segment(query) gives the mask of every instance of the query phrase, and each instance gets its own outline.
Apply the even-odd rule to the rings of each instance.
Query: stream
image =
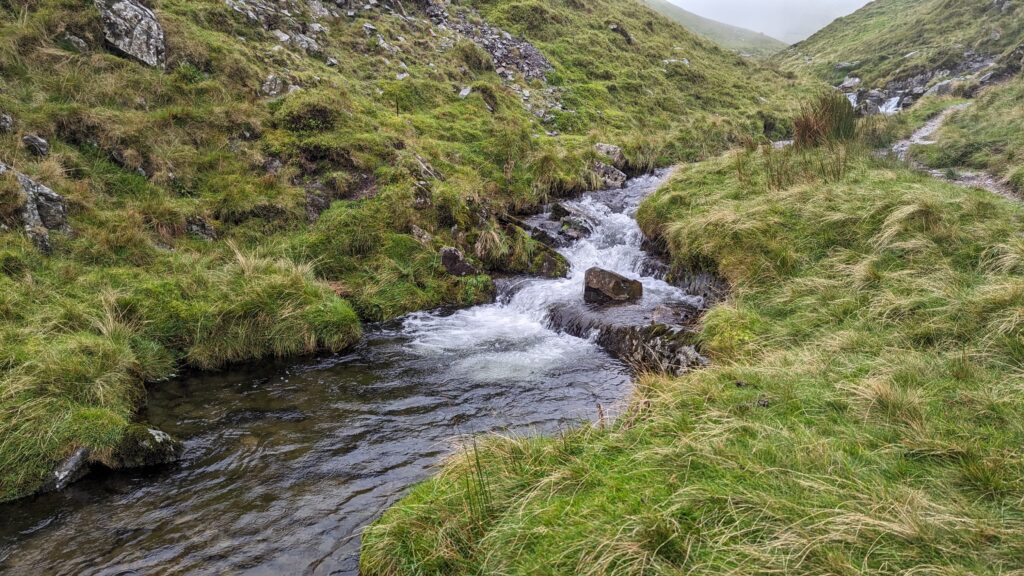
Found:
[[[702,301],[656,278],[657,263],[641,249],[642,235],[633,217],[640,201],[662,183],[666,172],[630,180],[626,188],[589,194],[566,205],[586,218],[590,237],[566,243],[560,250],[572,265],[569,279],[516,278],[500,280],[498,302],[458,311],[417,313],[368,331],[363,343],[345,354],[297,361],[258,364],[215,373],[194,374],[150,387],[146,420],[186,442],[185,458],[176,465],[145,471],[98,472],[62,491],[0,506],[0,572],[7,574],[131,575],[136,574],[356,574],[358,565],[359,531],[414,484],[428,477],[445,457],[464,444],[466,436],[479,433],[548,434],[620,407],[631,391],[631,371],[594,342],[551,329],[551,310],[582,305],[584,271],[594,265],[643,281],[645,292],[638,309],[647,310],[668,304],[701,307]]]

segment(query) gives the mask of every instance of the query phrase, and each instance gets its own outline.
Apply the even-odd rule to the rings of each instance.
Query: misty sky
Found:
[[[712,19],[761,32],[790,43],[794,43],[807,37],[839,16],[845,15],[868,3],[868,0],[669,0],[687,10]]]

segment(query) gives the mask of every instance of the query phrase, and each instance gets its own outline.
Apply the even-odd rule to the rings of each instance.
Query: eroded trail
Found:
[[[945,110],[912,134],[909,139],[899,141],[892,148],[893,153],[902,161],[908,161],[915,169],[926,172],[936,178],[966,187],[979,188],[1015,201],[1021,201],[1020,197],[1014,193],[1012,189],[995,176],[986,172],[963,169],[948,170],[932,169],[913,159],[911,152],[912,146],[928,146],[938,144],[933,138],[951,116],[969,107],[971,103],[963,103],[951,107]]]
[[[631,372],[592,341],[552,329],[551,310],[576,306],[582,301],[582,275],[595,264],[643,281],[646,295],[634,314],[670,306],[699,307],[702,301],[656,278],[657,263],[641,249],[642,235],[633,217],[640,200],[659,186],[666,174],[632,179],[626,189],[594,193],[568,205],[586,219],[589,234],[560,248],[572,265],[570,278],[556,280],[524,278],[502,281],[499,302],[452,313],[420,313],[372,332],[362,346],[350,354],[288,365],[267,365],[191,377],[152,387],[147,416],[154,425],[188,441],[185,462],[161,471],[109,474],[88,479],[62,492],[0,507],[0,572],[7,574],[354,574],[357,567],[358,531],[412,485],[428,476],[436,464],[460,444],[462,435],[493,431],[524,434],[549,432],[598,415],[598,405],[607,413],[630,394]]]

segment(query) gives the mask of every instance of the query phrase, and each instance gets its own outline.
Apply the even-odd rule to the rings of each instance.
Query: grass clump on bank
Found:
[[[909,572],[999,574],[1024,569],[1024,466],[1020,448],[1024,435],[1024,315],[1022,208],[992,194],[943,184],[848,144],[820,148],[741,151],[681,170],[640,209],[639,218],[646,233],[665,240],[679,269],[712,269],[732,285],[730,297],[707,313],[701,331],[702,350],[714,359],[712,367],[678,378],[644,376],[624,413],[613,423],[586,425],[551,438],[491,438],[451,460],[436,477],[417,487],[364,533],[361,569],[368,574],[650,574],[715,573],[888,574]]]

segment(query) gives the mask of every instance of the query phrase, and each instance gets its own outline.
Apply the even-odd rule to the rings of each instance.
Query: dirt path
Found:
[[[1015,201],[1023,200],[1013,190],[998,178],[988,172],[956,169],[952,170],[932,169],[913,159],[910,153],[911,147],[917,145],[933,145],[938,142],[931,139],[952,115],[969,107],[971,103],[964,103],[948,108],[912,134],[909,139],[899,141],[892,147],[892,151],[900,160],[907,161],[916,169],[928,173],[934,177],[965,187],[980,188]]]

